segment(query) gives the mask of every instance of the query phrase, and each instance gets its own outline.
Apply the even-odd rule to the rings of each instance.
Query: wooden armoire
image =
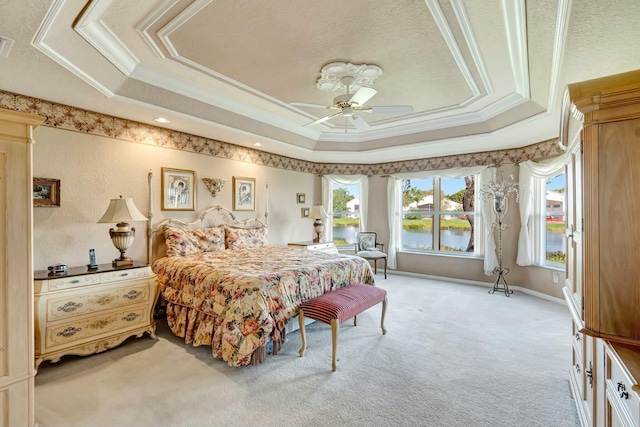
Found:
[[[640,426],[640,223],[637,219],[640,208],[640,70],[569,85],[565,94],[561,140],[567,147],[567,279],[564,292],[573,320],[573,364],[570,374],[570,383],[582,424],[586,426]]]
[[[32,219],[33,190],[32,161],[33,129],[43,121],[43,117],[7,110],[0,109],[0,426],[35,426],[34,403],[34,337]]]

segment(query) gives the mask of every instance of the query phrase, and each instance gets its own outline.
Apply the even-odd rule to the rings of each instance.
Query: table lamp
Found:
[[[115,229],[111,228],[109,232],[112,242],[116,248],[120,251],[120,257],[112,261],[112,265],[117,267],[133,265],[133,260],[125,255],[126,250],[133,244],[135,233],[135,229],[129,225],[128,221],[146,221],[149,219],[139,211],[135,205],[132,198],[124,198],[121,197],[117,199],[111,199],[110,203],[105,213],[98,221],[98,223],[117,223]]]
[[[329,217],[327,213],[324,209],[322,205],[314,205],[311,210],[310,215],[309,213],[309,218],[314,220],[313,226],[316,236],[313,240],[313,242],[320,242],[320,236],[324,229],[323,218]]]

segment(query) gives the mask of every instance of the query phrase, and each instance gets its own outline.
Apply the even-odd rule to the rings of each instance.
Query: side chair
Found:
[[[384,244],[377,242],[377,232],[359,232],[356,234],[355,253],[356,255],[368,260],[373,260],[374,264],[374,273],[377,274],[377,261],[383,259],[384,261],[384,272],[385,280],[387,277],[387,255],[384,251]]]

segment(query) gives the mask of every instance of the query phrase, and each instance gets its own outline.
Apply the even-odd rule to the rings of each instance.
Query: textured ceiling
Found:
[[[0,10],[0,89],[148,123],[160,115],[170,119],[170,128],[250,147],[260,141],[262,150],[312,161],[367,163],[520,147],[558,136],[561,99],[566,84],[640,68],[640,49],[636,28],[640,15],[640,3],[636,0],[595,1],[581,0],[487,0],[317,1],[125,0],[4,0]],[[412,105],[413,113],[400,115],[364,114],[368,129],[357,129],[342,116],[309,127],[308,123],[334,112],[323,108],[300,106],[298,102],[330,106],[338,92],[322,91],[315,85],[323,65],[334,62],[378,65],[384,73],[373,83],[377,93],[365,106]]]

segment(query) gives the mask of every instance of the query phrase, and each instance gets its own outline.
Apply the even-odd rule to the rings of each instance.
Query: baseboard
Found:
[[[494,287],[494,282],[485,282],[470,280],[439,276],[430,275],[418,273],[406,272],[395,270],[388,270],[388,274],[428,279],[454,283],[455,284],[462,284],[480,286],[490,288]],[[536,291],[524,287],[509,285],[509,289],[534,296],[543,299],[566,306],[566,302],[563,298],[558,298]]]

